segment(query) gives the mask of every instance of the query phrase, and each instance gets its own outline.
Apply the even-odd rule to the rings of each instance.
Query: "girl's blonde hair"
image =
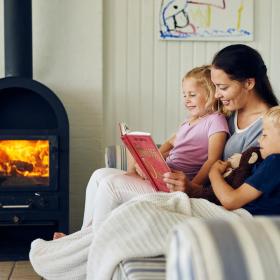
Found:
[[[266,121],[267,121],[274,125],[275,127],[280,128],[280,105],[272,107],[264,114],[263,120]]]
[[[194,78],[198,84],[206,90],[206,105],[205,105],[207,112],[212,113],[218,111],[222,112],[222,108],[218,108],[220,107],[219,101],[215,98],[215,86],[212,81],[211,78],[211,66],[209,65],[205,65],[203,66],[194,68],[187,73],[183,78],[182,81],[189,78]]]

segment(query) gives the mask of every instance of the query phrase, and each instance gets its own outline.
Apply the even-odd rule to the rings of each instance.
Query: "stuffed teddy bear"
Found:
[[[226,182],[231,186],[236,189],[244,183],[245,179],[249,177],[252,173],[252,170],[254,166],[262,161],[261,155],[258,147],[251,147],[245,151],[241,154],[234,154],[226,161],[230,161],[230,166],[223,175]],[[220,202],[215,195],[213,190],[211,186],[210,187],[198,188],[194,188],[194,192],[190,194],[190,197],[197,198],[203,198],[208,200],[216,204],[221,205]]]
[[[237,188],[243,184],[246,178],[247,178],[251,175],[253,166],[256,164],[260,163],[262,160],[260,152],[258,147],[251,147],[245,151],[241,154],[235,154],[230,157],[227,161],[231,162],[230,163],[230,166],[223,175],[225,180],[228,184],[234,188]]]

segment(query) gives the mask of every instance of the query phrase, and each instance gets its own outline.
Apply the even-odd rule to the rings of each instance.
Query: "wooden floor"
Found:
[[[0,262],[0,280],[40,280],[44,279],[42,278],[35,273],[29,261],[17,261],[15,262],[11,261],[7,261],[5,262]]]

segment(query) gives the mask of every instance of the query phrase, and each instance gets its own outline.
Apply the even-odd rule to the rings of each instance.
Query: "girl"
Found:
[[[227,123],[225,117],[221,113],[217,112],[218,106],[215,97],[215,89],[211,79],[209,66],[204,66],[195,68],[185,75],[182,82],[184,104],[188,111],[190,116],[181,126],[175,136],[168,140],[161,146],[160,150],[166,159],[167,164],[173,169],[183,172],[194,184],[205,184],[208,180],[208,175],[210,168],[215,161],[221,158],[226,140],[228,129]],[[87,186],[85,207],[83,224],[82,228],[87,227],[94,221],[95,225],[103,222],[113,209],[125,202],[138,195],[157,191],[150,183],[139,176],[129,174],[117,169],[103,168],[94,172]],[[54,233],[54,240],[65,235],[62,233]],[[172,185],[169,185],[172,191]]]

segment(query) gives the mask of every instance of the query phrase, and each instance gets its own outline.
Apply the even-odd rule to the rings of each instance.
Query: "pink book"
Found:
[[[163,174],[170,171],[170,169],[166,163],[162,155],[153,140],[149,133],[141,132],[130,132],[128,128],[125,123],[120,123],[119,125],[121,133],[121,138],[124,144],[130,152],[133,157],[147,178],[155,188],[159,191],[165,192],[169,192],[168,188],[163,180]]]

